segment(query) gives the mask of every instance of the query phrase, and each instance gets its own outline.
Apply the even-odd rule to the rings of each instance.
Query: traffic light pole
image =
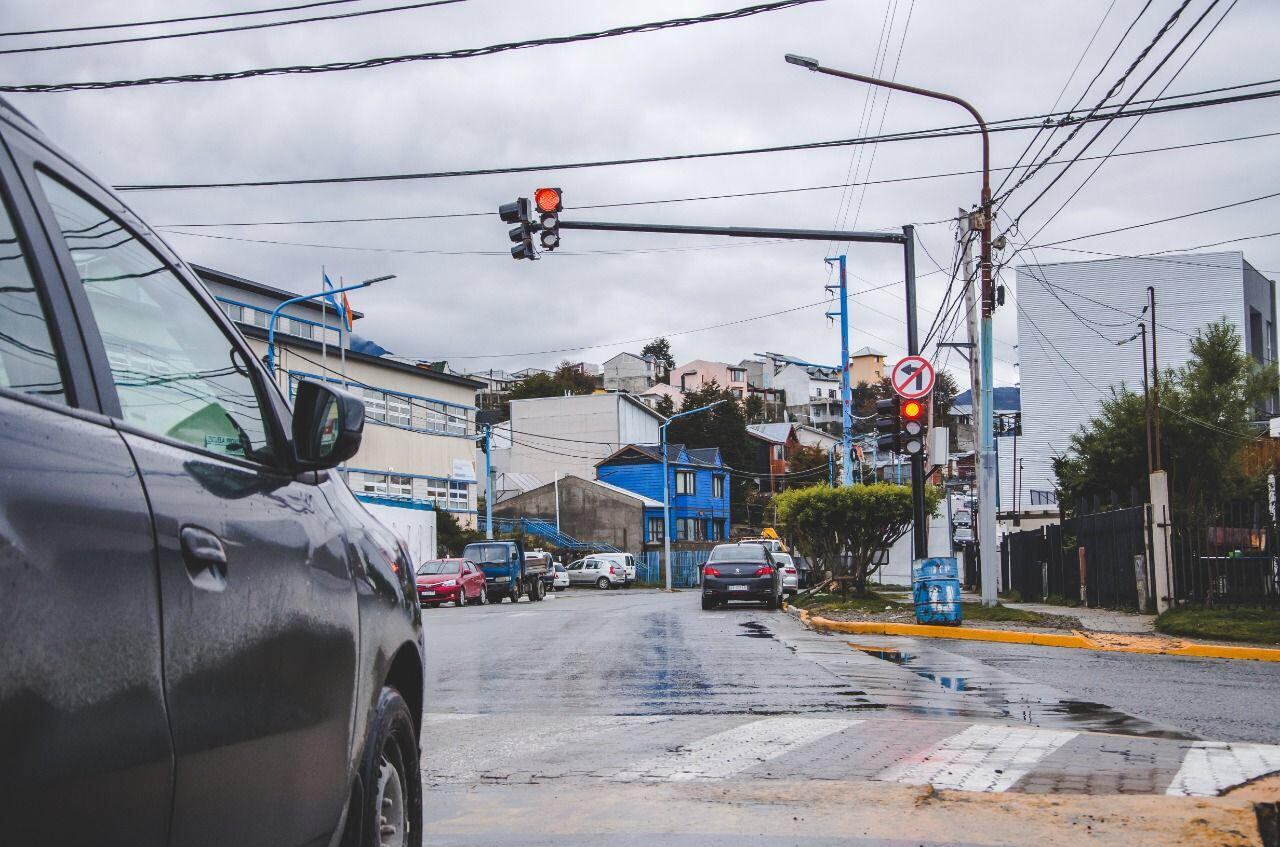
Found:
[[[920,352],[916,312],[915,235],[913,225],[903,226],[902,233],[746,227],[710,227],[686,225],[575,221],[561,219],[558,227],[563,230],[572,230],[724,236],[728,237],[835,242],[882,243],[902,245],[904,253],[904,272],[908,353],[915,356]],[[911,460],[912,493],[915,519],[913,523],[913,550],[915,559],[928,557],[927,533],[930,516],[925,510],[924,481],[924,456],[918,453]],[[845,461],[852,461],[847,448]],[[843,365],[847,374],[848,362]]]
[[[846,259],[846,255],[842,254],[834,259],[827,259],[827,263],[838,262],[839,272],[839,286],[827,286],[827,290],[838,288],[840,300],[839,316],[841,335],[841,362],[842,448],[841,486],[853,485],[852,445],[853,429],[852,400],[849,354],[849,316]],[[826,316],[831,317],[833,313],[828,312]]]

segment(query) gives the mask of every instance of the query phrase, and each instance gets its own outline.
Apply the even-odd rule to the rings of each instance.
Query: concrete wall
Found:
[[[560,479],[558,486],[561,531],[579,541],[608,543],[624,551],[639,552],[643,545],[643,501],[615,492],[584,479],[571,476]],[[556,512],[556,484],[548,484],[496,505],[494,509],[495,516],[512,517],[534,517],[554,520]]]

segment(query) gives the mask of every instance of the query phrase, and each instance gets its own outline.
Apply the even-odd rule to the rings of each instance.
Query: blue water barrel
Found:
[[[913,563],[913,597],[917,624],[958,625],[962,622],[960,587],[956,558],[952,557],[939,557],[930,559],[919,560]]]

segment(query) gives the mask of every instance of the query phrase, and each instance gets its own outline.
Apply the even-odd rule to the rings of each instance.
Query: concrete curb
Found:
[[[1159,639],[1109,634],[1092,637],[1079,631],[1073,631],[1071,635],[1009,630],[973,629],[927,625],[878,622],[836,621],[810,615],[807,611],[787,605],[785,610],[796,615],[802,623],[816,630],[849,634],[874,634],[1035,645],[1112,652],[1274,662],[1280,662],[1280,649],[1274,648],[1194,644],[1173,640],[1166,642]]]

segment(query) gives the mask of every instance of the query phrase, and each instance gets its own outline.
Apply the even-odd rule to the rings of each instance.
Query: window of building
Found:
[[[742,382],[746,381],[746,369],[731,368],[729,372],[731,381],[738,382]]]
[[[219,304],[224,313],[232,320],[237,322],[242,321],[243,309],[239,304],[229,303],[219,301]]]
[[[730,390],[732,395],[735,399],[742,399],[743,393],[741,389],[735,388]]]
[[[408,398],[388,393],[386,397],[386,419],[387,423],[398,426],[409,427],[411,423],[411,406]]]
[[[385,393],[377,390],[365,387],[360,392],[365,404],[366,418],[372,420],[384,422],[387,420],[387,409]]]
[[[106,351],[124,420],[144,430],[218,454],[238,458],[262,458],[270,446],[255,385],[237,347],[191,291],[145,244],[129,235],[121,222],[61,183],[41,173],[41,181],[79,275]]]
[[[469,505],[468,489],[469,483],[451,481],[448,483],[449,489],[449,507],[455,509],[467,509]]]
[[[48,327],[43,307],[13,222],[0,204],[0,387],[58,402],[66,401],[57,354]]]
[[[696,493],[696,474],[692,471],[682,471],[678,470],[675,474],[675,484],[676,494],[681,495],[691,495]]]
[[[387,478],[387,491],[390,495],[408,498],[412,498],[413,494],[412,487],[413,478],[408,476],[400,475],[389,475]]]
[[[363,473],[359,490],[364,493],[379,495],[386,495],[388,491],[387,474],[382,474]]]
[[[649,542],[655,542],[661,540],[663,535],[663,517],[652,516],[647,519],[647,537]]]
[[[713,498],[724,498],[724,491],[725,477],[716,474],[713,478]]]
[[[676,540],[683,541],[691,540],[693,532],[694,519],[686,518],[677,518],[675,521],[675,534]]]

